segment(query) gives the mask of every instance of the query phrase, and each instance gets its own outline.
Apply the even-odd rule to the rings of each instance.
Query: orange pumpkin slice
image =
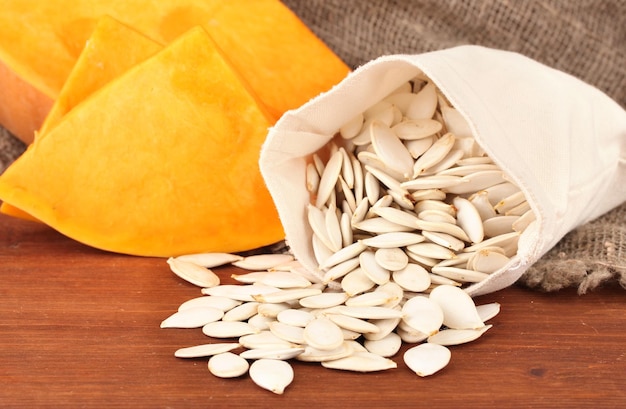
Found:
[[[42,137],[61,120],[63,116],[75,106],[104,85],[138,63],[143,61],[163,48],[160,44],[148,38],[142,34],[109,16],[103,16],[98,23],[59,94],[37,135],[38,139]],[[0,212],[23,219],[36,221],[38,220],[22,210],[5,202],[0,205]]]
[[[279,1],[251,1],[245,5],[245,13],[248,17],[242,18],[242,7],[240,2],[224,1],[204,27],[239,72],[245,73],[245,78],[276,120],[286,111],[300,106],[315,96],[341,81],[349,73],[349,68],[319,40],[301,20]]]
[[[59,94],[61,89],[100,17],[109,15],[160,43],[167,44],[192,27],[202,25],[207,29],[224,54],[243,75],[276,120],[287,109],[295,108],[338,82],[347,74],[348,68],[285,6],[279,0],[161,0],[157,1],[63,0],[29,1],[19,0],[4,0],[0,17],[0,90],[18,89],[12,94],[0,92],[0,123],[25,142],[32,142],[35,130],[41,125],[45,114]]]
[[[82,51],[38,133],[37,137],[45,134],[60,121],[63,116],[79,103],[110,81],[162,49],[162,45],[152,40],[130,27],[107,15],[106,15],[100,18],[93,32]]]
[[[271,118],[237,73],[221,55],[205,31],[196,27],[152,57],[134,67],[73,108],[45,137],[39,139],[0,176],[0,198],[34,216],[71,238],[97,248],[127,254],[164,257],[203,251],[235,252],[260,247],[281,240],[284,234],[273,203],[258,169],[258,158]]]

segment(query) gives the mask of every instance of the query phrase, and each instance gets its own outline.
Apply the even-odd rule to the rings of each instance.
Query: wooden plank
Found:
[[[496,301],[502,304],[502,313],[490,322],[495,326],[476,342],[452,348],[451,364],[433,377],[421,378],[411,373],[397,355],[398,369],[379,373],[361,374],[325,369],[318,365],[294,362],[295,380],[282,397],[256,387],[247,376],[236,379],[219,379],[208,373],[205,359],[177,359],[172,355],[177,348],[213,341],[196,329],[159,329],[159,324],[183,302],[200,294],[199,289],[175,277],[163,259],[134,257],[102,252],[76,243],[42,225],[0,215],[0,407],[34,407],[272,407],[280,405],[291,408],[308,407],[507,407],[620,407],[626,403],[626,291],[612,286],[580,297],[573,289],[550,295],[515,287],[475,299],[478,304]],[[217,269],[225,283],[238,268]]]

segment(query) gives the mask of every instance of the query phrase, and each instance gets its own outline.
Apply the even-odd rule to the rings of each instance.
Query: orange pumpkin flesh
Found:
[[[38,129],[53,104],[54,100],[50,97],[41,92],[19,76],[5,64],[0,59],[0,124],[10,132],[21,140],[28,143],[32,141],[34,136],[34,132]]]
[[[41,138],[62,119],[64,115],[80,102],[107,83],[135,65],[162,49],[161,45],[149,39],[142,34],[108,16],[103,16],[99,21],[64,85],[48,114],[36,137]],[[22,210],[5,202],[0,205],[0,212],[16,217],[33,221],[38,220]]]
[[[286,6],[277,0],[162,0],[151,2],[133,0],[113,2],[109,0],[73,0],[70,5],[66,0],[4,0],[0,17],[0,66],[3,62],[7,68],[4,73],[0,68],[0,85],[18,79],[33,89],[29,91],[42,97],[22,105],[16,98],[4,98],[0,92],[0,104],[7,113],[0,116],[0,124],[5,126],[13,120],[10,130],[28,144],[34,139],[33,131],[41,125],[44,116],[35,113],[46,112],[58,95],[99,18],[104,15],[109,15],[160,43],[167,44],[184,32],[197,25],[204,26],[223,52],[268,107],[269,111],[276,120],[285,110],[295,108],[341,80],[349,70]]]
[[[152,156],[119,168],[116,158],[132,149],[145,150],[140,137],[136,143],[98,144],[97,139],[117,135],[116,141],[135,138],[135,133],[126,131],[125,121],[118,121],[117,115],[135,116],[134,104],[165,104],[169,100],[147,100],[138,92],[128,96],[124,87],[110,85],[96,92],[109,94],[107,103],[114,105],[116,96],[120,96],[128,108],[103,115],[102,96],[90,95],[125,69],[127,56],[119,44],[124,41],[123,30],[137,47],[154,48],[154,43],[112,18],[103,17],[88,43],[102,47],[100,56],[116,67],[110,70],[96,70],[88,57],[93,51],[87,45],[75,66],[37,139],[55,135],[51,142],[39,141],[0,178],[0,198],[4,200],[0,212],[33,220],[39,218],[67,235],[92,246],[128,254],[167,256],[198,251],[240,251],[270,244],[283,238],[282,228],[257,168],[258,152],[268,126],[287,109],[294,108],[340,81],[348,72],[348,68],[289,10],[276,0],[242,0],[234,2],[202,1],[202,10],[190,6],[194,1],[180,0],[178,12],[171,12],[169,1],[159,3],[162,13],[158,24],[150,21],[151,11],[140,27],[151,29],[156,25],[164,37],[173,36],[200,18],[225,57],[243,79],[237,87],[250,86],[250,95],[256,95],[256,110],[268,113],[265,124],[246,123],[252,141],[232,139],[219,127],[210,144],[220,142],[225,150],[249,152],[239,161],[227,160],[228,155],[219,154],[202,169],[186,159],[195,149],[175,155],[184,170],[176,182],[166,177],[169,188],[193,184],[198,173],[222,175],[202,180],[202,191],[221,192],[222,196],[231,198],[228,207],[222,201],[214,202],[211,195],[194,198],[195,206],[159,202],[168,192],[159,181],[165,177],[158,171],[171,155],[168,149],[153,152]],[[81,36],[101,9],[100,0],[89,1],[88,7],[78,0],[78,8],[70,10],[75,22],[63,28],[65,45],[80,43]],[[242,103],[217,89],[207,100],[201,98],[189,103],[186,109],[193,111],[208,103],[221,105],[224,112],[231,112],[229,107]],[[157,169],[154,173],[142,172],[142,189],[122,190],[125,172],[131,173],[133,169]],[[162,220],[164,208],[171,218],[179,219],[182,211],[189,216],[165,226],[145,224],[141,216],[151,215],[156,220]],[[154,205],[144,204],[144,212],[130,212],[130,203],[141,202],[133,196],[137,191],[152,197]],[[82,146],[68,143],[72,137],[81,145],[89,139],[89,160],[82,152]],[[99,197],[119,198],[109,209],[116,217],[108,217],[104,207],[113,202],[103,201]],[[186,121],[172,114],[167,120],[150,118],[147,123]],[[103,1],[112,15],[120,14],[119,5]],[[177,133],[153,132],[160,137],[176,139]],[[68,187],[78,196],[86,196],[84,202],[64,193]],[[109,223],[110,231],[102,230],[104,221],[111,219],[120,223]],[[85,169],[84,160],[94,161],[93,171]],[[54,182],[55,170],[68,177]],[[66,161],[70,158],[62,172],[58,165]],[[203,121],[186,125],[203,127]],[[208,24],[205,18],[210,10],[212,14]],[[113,82],[133,83],[121,78]],[[181,144],[194,144],[183,138]],[[189,199],[189,191],[182,196]],[[125,128],[118,136],[119,127]]]
[[[281,240],[284,235],[271,198],[265,187],[257,165],[261,145],[272,121],[239,76],[224,59],[204,30],[195,28],[155,55],[114,80],[70,111],[45,137],[38,139],[0,178],[0,197],[72,238],[94,247],[122,253],[151,256],[167,256],[202,251],[239,251],[258,247]]]
[[[79,103],[86,99],[94,92],[135,65],[161,50],[163,46],[113,18],[105,15],[100,19],[75,64],[37,135],[40,136],[45,134],[59,122],[63,116]]]
[[[350,69],[337,57],[288,9],[279,1],[252,1],[245,5],[245,16],[243,19],[241,3],[226,0],[204,27],[238,71],[246,74],[245,78],[276,120],[287,110],[296,108],[321,92],[327,90],[345,77]]]

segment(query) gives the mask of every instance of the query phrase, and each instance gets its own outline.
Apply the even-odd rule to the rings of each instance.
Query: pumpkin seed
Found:
[[[207,268],[212,268],[239,261],[243,259],[243,257],[239,255],[227,253],[221,253],[217,252],[215,253],[199,253],[177,256],[176,260],[188,262]]]
[[[161,322],[160,328],[200,328],[208,323],[220,320],[224,315],[224,311],[211,307],[195,307],[176,312]]]
[[[253,316],[257,314],[258,310],[259,302],[246,302],[230,310],[223,315],[222,320],[225,321],[243,321],[247,320]]]
[[[300,309],[289,308],[278,313],[277,318],[276,316],[277,321],[290,325],[304,327],[316,317],[310,312]]]
[[[248,349],[275,348],[290,348],[295,347],[298,345],[287,341],[277,336],[270,331],[265,330],[257,333],[246,335],[239,337],[238,343],[242,346]]]
[[[364,319],[377,319],[398,318],[402,318],[403,314],[402,311],[391,308],[376,306],[339,306],[334,310],[339,313],[347,316]]]
[[[407,108],[406,113],[407,118],[415,120],[416,119],[425,119],[432,118],[437,107],[438,100],[435,86],[432,82],[428,82],[421,90],[415,94],[415,97]]]
[[[362,319],[340,314],[325,314],[330,320],[340,327],[348,330],[357,332],[362,334],[369,333],[376,333],[381,330],[374,324]]]
[[[220,280],[218,276],[209,269],[189,261],[182,260],[178,258],[170,258],[166,260],[172,272],[182,279],[197,286],[207,288],[216,286],[220,284]]]
[[[443,324],[449,328],[458,329],[476,329],[484,327],[484,323],[480,318],[475,305],[471,297],[463,290],[457,287],[448,285],[440,285],[433,289],[428,298],[438,304],[443,313]]]
[[[369,324],[374,324],[378,328],[378,332],[374,332],[364,333],[363,336],[366,340],[379,340],[385,337],[394,331],[398,326],[401,321],[401,318],[396,318],[374,319],[369,320]]]
[[[205,344],[182,348],[175,351],[174,355],[179,358],[192,358],[205,357],[215,355],[222,353],[229,352],[242,346],[238,343],[211,343],[209,344]]]
[[[286,254],[260,254],[246,257],[239,261],[233,262],[232,264],[237,267],[249,270],[266,270],[280,265],[293,260],[293,256]]]
[[[491,319],[497,315],[500,311],[500,304],[496,302],[492,303],[476,306],[476,309],[481,320],[485,322]]]
[[[492,327],[492,325],[487,325],[477,329],[445,329],[429,337],[428,338],[428,342],[445,346],[450,346],[462,344],[474,341]]]
[[[258,314],[265,317],[272,318],[276,318],[279,313],[287,309],[291,308],[291,305],[287,303],[261,303],[258,307]]]
[[[391,232],[380,234],[370,238],[359,240],[362,244],[370,247],[381,248],[397,248],[419,243],[425,241],[425,236],[411,232]]]
[[[483,222],[478,211],[469,200],[461,197],[455,197],[453,200],[453,204],[457,210],[457,223],[465,232],[472,243],[479,243],[483,240],[484,236]]]
[[[356,295],[367,291],[374,287],[377,284],[371,280],[361,267],[359,267],[345,275],[341,281],[341,288],[349,298]]]
[[[320,294],[306,297],[300,299],[299,304],[304,307],[318,309],[324,309],[333,307],[339,305],[343,303],[349,298],[348,294],[341,292],[325,292]]]
[[[370,136],[374,150],[377,155],[386,166],[400,173],[405,178],[410,177],[413,167],[414,161],[410,153],[402,142],[391,128],[380,122],[371,122],[370,129]]]
[[[260,359],[255,361],[250,365],[249,374],[254,383],[262,388],[270,391],[276,394],[283,394],[286,387],[290,385],[294,378],[294,373],[290,364],[285,361],[270,359]]]
[[[392,275],[393,281],[408,291],[420,292],[425,290],[431,285],[431,280],[428,271],[423,267],[414,263],[410,263],[403,269],[393,272]]]
[[[450,350],[444,346],[431,343],[424,343],[408,349],[404,354],[403,359],[407,366],[418,375],[422,377],[428,376],[433,374],[444,368],[449,363],[451,356]]]
[[[243,302],[254,301],[253,295],[257,295],[267,293],[271,293],[279,291],[279,288],[259,284],[243,285],[235,285],[227,284],[208,288],[204,288],[201,290],[203,294],[211,296],[217,296],[224,297]]]
[[[343,125],[339,130],[341,137],[345,139],[350,139],[356,136],[360,131],[363,124],[364,117],[361,112],[354,117]]]
[[[185,301],[178,307],[178,311],[182,311],[190,308],[203,307],[210,307],[219,309],[225,312],[241,304],[242,302],[227,297],[215,296],[201,296]]]
[[[399,138],[403,140],[417,140],[427,138],[441,131],[442,127],[441,123],[432,119],[412,119],[403,121],[393,126],[392,129]]]
[[[413,179],[416,179],[422,172],[441,161],[450,151],[454,145],[455,137],[454,133],[448,133],[435,141],[426,152],[423,153],[416,161],[413,168]]]
[[[269,328],[271,333],[282,339],[291,343],[298,344],[305,344],[304,335],[304,328],[302,327],[295,326],[282,323],[282,322],[275,321],[270,323]]]
[[[255,349],[249,349],[245,351],[241,352],[240,357],[253,360],[262,359],[288,360],[296,357],[304,351],[304,347],[299,346],[295,347],[288,347],[284,348],[276,347],[267,347]]]
[[[211,357],[208,362],[208,370],[214,375],[221,378],[232,378],[240,376],[248,372],[249,366],[248,362],[243,358],[231,352],[224,352]]]
[[[385,304],[389,302],[391,296],[385,292],[379,291],[372,291],[348,298],[345,302],[345,306],[380,306]]]
[[[304,329],[303,336],[306,344],[319,350],[335,350],[343,344],[344,340],[343,334],[339,326],[326,317],[319,317],[307,323]]]
[[[319,208],[328,201],[337,181],[342,168],[343,155],[337,151],[330,158],[326,164],[320,180],[315,203],[315,207]]]
[[[332,360],[335,360],[346,357],[352,354],[354,351],[350,343],[345,341],[341,345],[333,350],[323,350],[317,349],[309,345],[305,346],[304,351],[296,357],[297,360],[307,362],[320,362]]]
[[[383,338],[377,340],[365,339],[364,344],[365,348],[370,352],[387,358],[394,356],[400,349],[402,342],[401,337],[397,334],[391,331],[388,335]]]
[[[397,368],[397,364],[392,360],[370,352],[357,352],[346,357],[329,361],[324,361],[320,364],[326,368],[344,370],[359,372],[374,372]]]
[[[440,306],[432,300],[424,296],[416,296],[406,301],[402,308],[402,312],[403,316],[402,321],[412,328],[424,334],[431,335],[438,332],[443,323],[444,315]]]
[[[256,327],[255,327],[246,322],[234,321],[217,321],[206,324],[202,328],[202,332],[209,337],[218,338],[237,338],[241,336],[260,332]]]
[[[269,324],[274,321],[274,318],[268,317],[262,315],[258,313],[250,318],[249,318],[247,322],[258,330],[261,331],[270,329],[269,328]]]
[[[315,288],[299,288],[293,289],[279,290],[275,292],[270,292],[263,294],[252,295],[256,301],[264,303],[279,303],[298,300],[302,298],[314,295],[321,294],[322,290]]]
[[[234,274],[230,276],[239,282],[252,284],[256,283],[283,289],[286,288],[303,288],[311,286],[311,282],[302,276],[288,272],[278,271],[253,272],[245,274]]]

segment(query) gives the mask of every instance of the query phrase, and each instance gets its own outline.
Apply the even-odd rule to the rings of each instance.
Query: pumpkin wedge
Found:
[[[224,1],[221,6],[204,26],[223,52],[240,73],[244,73],[246,80],[276,120],[286,111],[300,106],[315,96],[341,81],[349,72],[348,67],[337,57],[288,9],[280,1],[252,1],[245,5],[246,18],[242,18],[242,5],[235,1]]]
[[[135,65],[161,50],[163,46],[147,37],[130,27],[107,15],[100,18],[61,90],[36,137],[44,135],[59,122],[64,115],[94,92]]]
[[[161,51],[109,83],[74,108],[42,138],[38,138],[0,177],[0,198],[32,215],[73,239],[97,248],[127,254],[168,257],[180,254],[207,251],[235,252],[259,247],[281,240],[284,234],[273,203],[258,169],[258,156],[272,119],[239,75],[222,56],[206,32],[200,28],[194,28]]]
[[[110,81],[140,62],[162,49],[161,45],[113,18],[106,15],[100,19],[60,92],[36,137],[40,138],[58,123],[67,112],[94,92]],[[0,212],[16,217],[37,222],[37,219],[22,210],[5,202],[0,205]]]
[[[148,1],[133,0],[121,1],[99,0],[4,0],[0,17],[0,90],[18,89],[14,93],[0,92],[0,123],[25,142],[30,143],[52,104],[58,97],[61,89],[100,17],[107,14],[161,44],[167,44],[192,27],[202,25],[209,31],[213,39],[236,68],[241,72],[275,119],[286,110],[294,108],[340,81],[348,73],[348,68],[285,6],[279,0],[170,0]]]

